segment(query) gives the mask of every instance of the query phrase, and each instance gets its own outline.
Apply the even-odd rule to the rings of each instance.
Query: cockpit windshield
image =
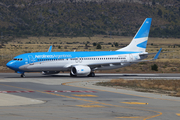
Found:
[[[12,60],[18,61],[22,61],[24,59],[20,58],[15,58]]]

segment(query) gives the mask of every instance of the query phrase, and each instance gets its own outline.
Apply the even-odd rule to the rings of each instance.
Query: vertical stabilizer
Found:
[[[141,52],[145,52],[148,39],[150,29],[152,18],[146,18],[144,22],[141,26],[139,30],[138,31],[129,45],[121,49],[117,50],[118,51],[134,51]]]

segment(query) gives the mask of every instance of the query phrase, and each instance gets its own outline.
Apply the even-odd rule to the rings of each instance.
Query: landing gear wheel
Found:
[[[73,75],[70,71],[70,76],[72,77],[76,77],[78,75]]]
[[[90,77],[95,77],[95,73],[93,72],[92,72],[87,76]]]
[[[20,77],[25,78],[25,75],[23,74],[20,75],[22,76]]]

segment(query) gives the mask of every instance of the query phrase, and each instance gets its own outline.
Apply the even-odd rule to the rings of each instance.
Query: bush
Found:
[[[151,66],[151,70],[158,71],[158,66],[155,64]]]
[[[99,43],[96,48],[97,49],[101,49],[101,45]]]
[[[120,45],[116,42],[114,43],[115,47],[118,47]]]
[[[98,45],[94,42],[93,45],[94,46]]]

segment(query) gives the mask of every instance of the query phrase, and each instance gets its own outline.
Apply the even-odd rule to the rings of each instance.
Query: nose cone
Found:
[[[5,65],[9,68],[10,68],[11,64],[11,62],[9,62]]]
[[[9,61],[6,65],[7,67],[11,69],[15,69],[14,62],[13,61]]]

